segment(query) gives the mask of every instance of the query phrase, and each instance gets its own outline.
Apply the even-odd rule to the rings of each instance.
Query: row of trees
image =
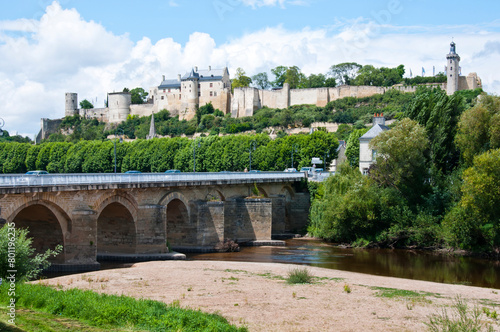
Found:
[[[352,242],[359,245],[376,244],[394,247],[449,245],[469,249],[495,252],[500,245],[500,98],[482,95],[480,101],[470,107],[470,102],[459,93],[450,96],[438,89],[420,89],[410,106],[392,129],[381,134],[371,141],[371,147],[377,151],[377,162],[369,169],[369,176],[362,176],[357,168],[359,149],[359,143],[356,151],[356,143],[365,130],[352,131],[348,140],[346,154],[348,161],[342,168],[340,175],[331,178],[319,188],[317,198],[312,205],[309,231],[313,235],[340,242]]]
[[[311,158],[327,156],[329,161],[335,158],[338,144],[335,134],[316,130],[313,134],[288,136],[272,140],[266,135],[211,136],[194,140],[177,137],[118,143],[112,140],[98,141],[81,141],[77,143],[61,142],[53,142],[36,145],[21,143],[0,143],[0,169],[4,173],[22,173],[28,170],[46,170],[52,173],[97,173],[114,172],[114,142],[116,145],[118,170],[124,172],[130,170],[138,170],[144,172],[160,172],[170,169],[178,169],[186,172],[193,171],[193,160],[196,153],[196,171],[216,172],[221,171],[241,171],[249,167],[249,155],[254,141],[256,149],[252,151],[252,169],[259,169],[265,171],[281,171],[291,166],[291,154],[294,149],[294,167],[310,166]]]
[[[440,72],[437,76],[427,77],[403,78],[405,71],[404,64],[393,68],[383,67],[377,68],[372,65],[366,65],[364,66],[354,62],[349,62],[331,66],[327,73],[312,74],[308,76],[302,73],[300,68],[296,66],[279,66],[270,70],[275,80],[270,80],[266,72],[259,73],[251,77],[247,76],[245,72],[242,68],[237,68],[234,79],[232,81],[232,88],[245,87],[253,86],[261,89],[282,88],[284,83],[288,83],[292,89],[316,88],[325,87],[334,87],[338,85],[345,85],[392,86],[396,84],[403,83],[407,85],[430,83],[439,83],[446,82],[446,76]]]

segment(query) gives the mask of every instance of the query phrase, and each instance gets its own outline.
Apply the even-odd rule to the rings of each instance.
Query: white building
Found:
[[[385,125],[385,119],[383,114],[375,114],[373,121],[373,126],[369,131],[359,138],[360,144],[359,167],[359,171],[366,175],[371,165],[376,161],[377,151],[370,148],[369,144],[372,139],[376,137],[383,132],[391,129]]]

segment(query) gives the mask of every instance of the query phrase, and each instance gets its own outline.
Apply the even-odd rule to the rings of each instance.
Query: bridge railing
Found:
[[[38,175],[16,174],[0,175],[0,187],[44,186],[94,185],[103,184],[118,184],[123,183],[127,184],[140,183],[159,183],[170,182],[174,184],[178,182],[188,182],[211,181],[244,181],[275,180],[280,181],[284,180],[299,181],[306,176],[300,172],[291,173],[283,172],[264,172],[252,173],[248,172],[208,173],[199,172],[197,173],[120,173],[116,174],[112,173],[84,174],[52,174]]]

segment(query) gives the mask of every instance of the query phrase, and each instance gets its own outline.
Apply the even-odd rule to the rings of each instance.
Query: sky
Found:
[[[230,76],[241,66],[248,76],[267,71],[271,79],[270,69],[280,66],[298,66],[304,74],[327,74],[330,66],[344,62],[355,62],[365,65],[393,67],[403,64],[406,70],[405,76],[422,75],[422,68],[428,76],[443,70],[452,39],[456,43],[463,75],[476,71],[481,78],[485,92],[498,95],[500,90],[500,2],[488,0],[467,1],[461,0],[353,0],[347,1],[325,0],[150,0],[141,2],[128,0],[20,0],[12,1],[0,0],[0,116],[5,122],[3,129],[33,138],[40,129],[40,118],[56,119],[64,116],[64,92],[77,92],[79,100],[88,99],[97,107],[103,107],[107,93],[140,86],[146,90],[160,83],[162,75],[173,79],[195,67],[229,68]]]

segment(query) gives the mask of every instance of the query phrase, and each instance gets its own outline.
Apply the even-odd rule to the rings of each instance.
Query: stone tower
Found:
[[[77,114],[78,114],[78,100],[77,93],[65,93],[65,116],[73,116]]]
[[[447,94],[450,95],[454,94],[459,88],[459,82],[460,66],[459,68],[460,56],[456,52],[456,44],[452,41],[450,45],[450,53],[446,55],[447,61],[446,69],[447,79]]]
[[[115,93],[108,93],[108,109],[109,107],[108,119],[109,123],[120,123],[126,120],[131,111],[130,109],[131,101],[131,94],[127,92],[117,92]]]

